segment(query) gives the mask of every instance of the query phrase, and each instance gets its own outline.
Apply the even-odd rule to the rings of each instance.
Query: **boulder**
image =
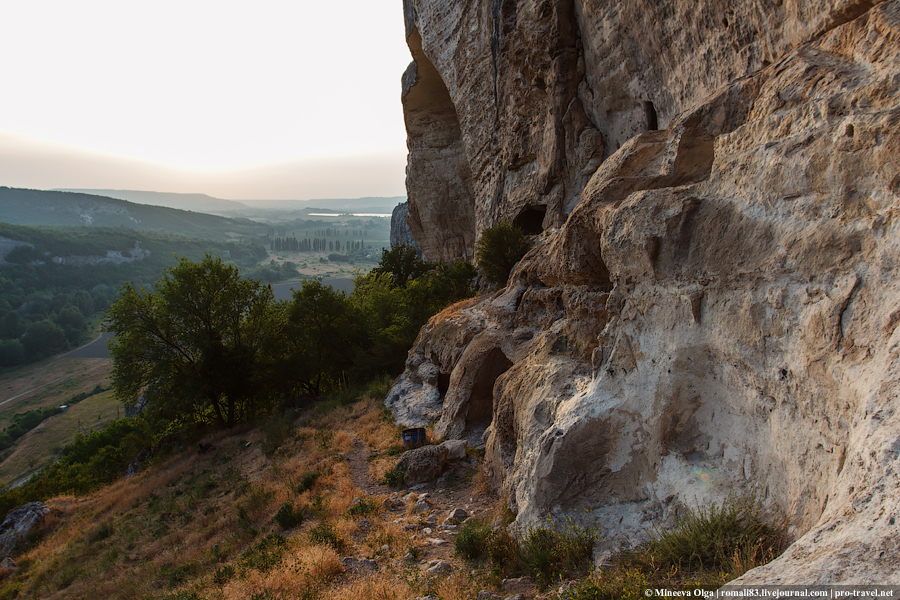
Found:
[[[345,571],[354,574],[364,574],[376,571],[378,567],[376,561],[369,559],[353,557],[345,557],[340,560]]]
[[[428,574],[445,574],[450,573],[453,569],[452,565],[448,562],[444,560],[433,560],[428,563],[426,569],[425,569]]]
[[[465,458],[467,443],[463,440],[450,440],[437,445],[425,446],[407,451],[402,455],[395,468],[404,471],[404,484],[409,487],[423,484],[437,478],[449,463]]]
[[[41,502],[31,502],[13,509],[8,513],[0,526],[0,557],[7,557],[13,552],[18,544],[23,541],[26,537],[43,519],[51,511]]]

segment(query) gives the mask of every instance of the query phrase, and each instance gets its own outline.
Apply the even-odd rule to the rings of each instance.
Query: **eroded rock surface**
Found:
[[[426,383],[419,370],[438,371],[431,400],[437,435],[483,440],[492,476],[504,490],[523,527],[551,513],[600,523],[610,544],[639,540],[649,526],[665,524],[680,506],[720,501],[734,490],[756,493],[773,515],[788,516],[796,541],[778,561],[747,573],[742,583],[900,583],[900,551],[896,543],[900,510],[900,328],[900,223],[894,220],[900,198],[900,2],[706,2],[632,3],[604,1],[447,2],[406,0],[407,30],[416,63],[437,73],[456,116],[451,168],[465,155],[470,176],[453,197],[472,199],[474,225],[458,238],[466,242],[503,217],[541,233],[505,289],[427,325],[411,352],[405,377]],[[415,178],[417,146],[410,144],[410,215],[420,202],[424,235],[446,205],[435,201],[441,162],[433,159],[430,183]],[[430,258],[463,256],[467,252],[439,241],[424,253]],[[422,103],[417,137],[429,135]]]
[[[31,502],[10,510],[0,525],[0,557],[8,557],[27,536],[43,519],[51,511],[41,502]]]

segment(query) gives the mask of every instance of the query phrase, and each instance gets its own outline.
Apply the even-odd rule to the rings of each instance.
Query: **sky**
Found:
[[[400,97],[400,77],[411,59],[404,37],[402,0],[345,0],[339,3],[307,0],[153,0],[24,0],[0,2],[0,186],[40,189],[67,188],[124,189],[208,194],[234,200],[337,198],[405,195],[406,146]]]

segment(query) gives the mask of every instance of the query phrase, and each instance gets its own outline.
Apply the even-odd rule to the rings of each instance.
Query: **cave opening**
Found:
[[[653,131],[658,130],[658,116],[653,102],[648,100],[643,102],[643,107],[645,115],[645,122],[647,131]]]
[[[513,364],[500,348],[494,348],[483,357],[480,369],[475,377],[471,391],[466,419],[466,429],[484,429],[489,425],[493,417],[493,389],[497,378],[509,369]]]
[[[543,224],[547,208],[546,206],[527,206],[515,218],[513,224],[521,229],[528,235],[536,235],[541,233],[544,229]]]
[[[449,389],[450,385],[450,381],[451,375],[447,373],[440,372],[437,379],[437,387],[439,392],[442,397],[445,396]]]

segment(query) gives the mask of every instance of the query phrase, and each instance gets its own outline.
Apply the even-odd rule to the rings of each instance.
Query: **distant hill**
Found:
[[[296,210],[321,209],[345,212],[362,212],[390,214],[397,205],[406,201],[406,196],[396,197],[368,197],[353,199],[324,199],[302,200],[245,200],[244,203],[250,207],[271,210]]]
[[[35,226],[79,226],[124,227],[140,231],[155,231],[207,239],[217,239],[252,236],[265,233],[266,227],[243,219],[236,219],[160,206],[151,206],[103,196],[80,193],[36,190],[0,187],[0,221],[11,224]]]
[[[249,208],[245,204],[235,201],[216,198],[205,194],[193,193],[175,193],[148,191],[97,189],[62,189],[57,191],[61,191],[103,196],[141,204],[166,207],[215,214],[225,211],[235,211]]]
[[[128,190],[90,189],[63,189],[54,191],[60,191],[103,196],[142,204],[230,216],[258,215],[261,211],[297,211],[321,209],[327,211],[379,213],[389,214],[399,204],[406,201],[406,196],[392,197],[367,197],[351,199],[276,200],[253,200],[235,201],[222,199],[199,193],[176,193]]]

